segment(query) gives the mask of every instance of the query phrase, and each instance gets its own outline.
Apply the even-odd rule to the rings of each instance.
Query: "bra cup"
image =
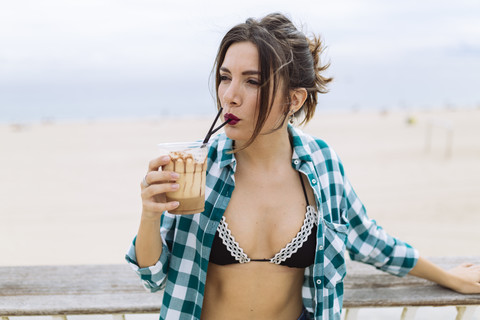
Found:
[[[239,263],[232,255],[227,249],[225,245],[222,243],[222,239],[220,238],[218,230],[217,230],[214,238],[211,250],[209,261],[215,264],[220,265],[227,265],[232,264]]]
[[[290,267],[304,268],[314,263],[316,249],[317,219],[317,215],[313,207],[308,207],[305,220],[301,228],[296,237],[271,259],[251,259],[245,254],[243,250],[232,235],[224,216],[221,220],[213,241],[209,261],[218,265],[226,265],[238,263],[247,263],[253,261],[268,262]]]
[[[264,262],[268,262],[290,267],[304,268],[313,264],[315,259],[316,247],[316,239],[318,219],[318,214],[313,206],[309,205],[308,199],[304,183],[300,171],[299,173],[302,187],[307,205],[304,221],[300,230],[294,238],[281,250],[270,259],[250,259],[237,242],[228,227],[225,216],[221,217],[212,245],[209,261],[218,265],[226,265],[238,263],[248,263],[252,261]]]

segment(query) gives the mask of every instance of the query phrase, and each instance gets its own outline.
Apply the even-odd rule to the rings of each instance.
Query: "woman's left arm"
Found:
[[[431,281],[460,293],[469,294],[476,293],[480,293],[480,265],[467,264],[463,264],[450,270],[445,270],[424,258],[420,257],[419,258],[415,266],[408,274]]]

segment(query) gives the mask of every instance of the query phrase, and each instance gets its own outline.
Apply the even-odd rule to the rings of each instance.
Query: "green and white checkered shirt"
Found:
[[[302,293],[305,306],[315,320],[340,319],[343,300],[343,280],[346,274],[345,253],[348,249],[351,259],[374,265],[377,268],[398,276],[405,276],[414,266],[418,258],[417,251],[405,243],[388,235],[374,220],[369,219],[363,206],[345,175],[342,164],[335,152],[324,142],[304,133],[290,125],[288,129],[293,141],[292,167],[307,176],[314,193],[319,217],[315,261],[313,265],[305,269],[304,283]],[[163,243],[163,250],[158,262],[153,266],[146,268],[139,268],[136,261],[134,240],[126,258],[141,278],[146,288],[153,292],[164,289],[163,300],[159,319],[200,319],[203,301],[203,297],[211,247],[218,224],[228,204],[234,188],[234,177],[236,162],[234,154],[228,153],[232,148],[233,142],[222,133],[214,138],[209,148],[205,209],[202,213],[190,215],[176,215],[164,213],[161,223],[161,232]]]

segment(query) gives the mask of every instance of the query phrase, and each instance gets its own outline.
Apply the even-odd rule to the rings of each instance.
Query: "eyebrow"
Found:
[[[242,72],[242,75],[259,75],[261,74],[260,71],[254,70],[247,70]],[[228,68],[224,67],[220,67],[220,71],[231,73],[231,72]]]

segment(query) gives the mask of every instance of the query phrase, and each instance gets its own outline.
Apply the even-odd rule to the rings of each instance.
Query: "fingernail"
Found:
[[[178,207],[179,206],[179,202],[177,201],[173,202],[172,203],[172,207],[173,209]]]
[[[161,159],[163,161],[169,161],[170,159],[170,158],[167,154],[166,156],[162,156]]]
[[[171,187],[173,189],[178,189],[179,188],[179,184],[172,184]]]
[[[180,176],[178,173],[174,172],[171,173],[171,178],[174,179],[178,179]]]

